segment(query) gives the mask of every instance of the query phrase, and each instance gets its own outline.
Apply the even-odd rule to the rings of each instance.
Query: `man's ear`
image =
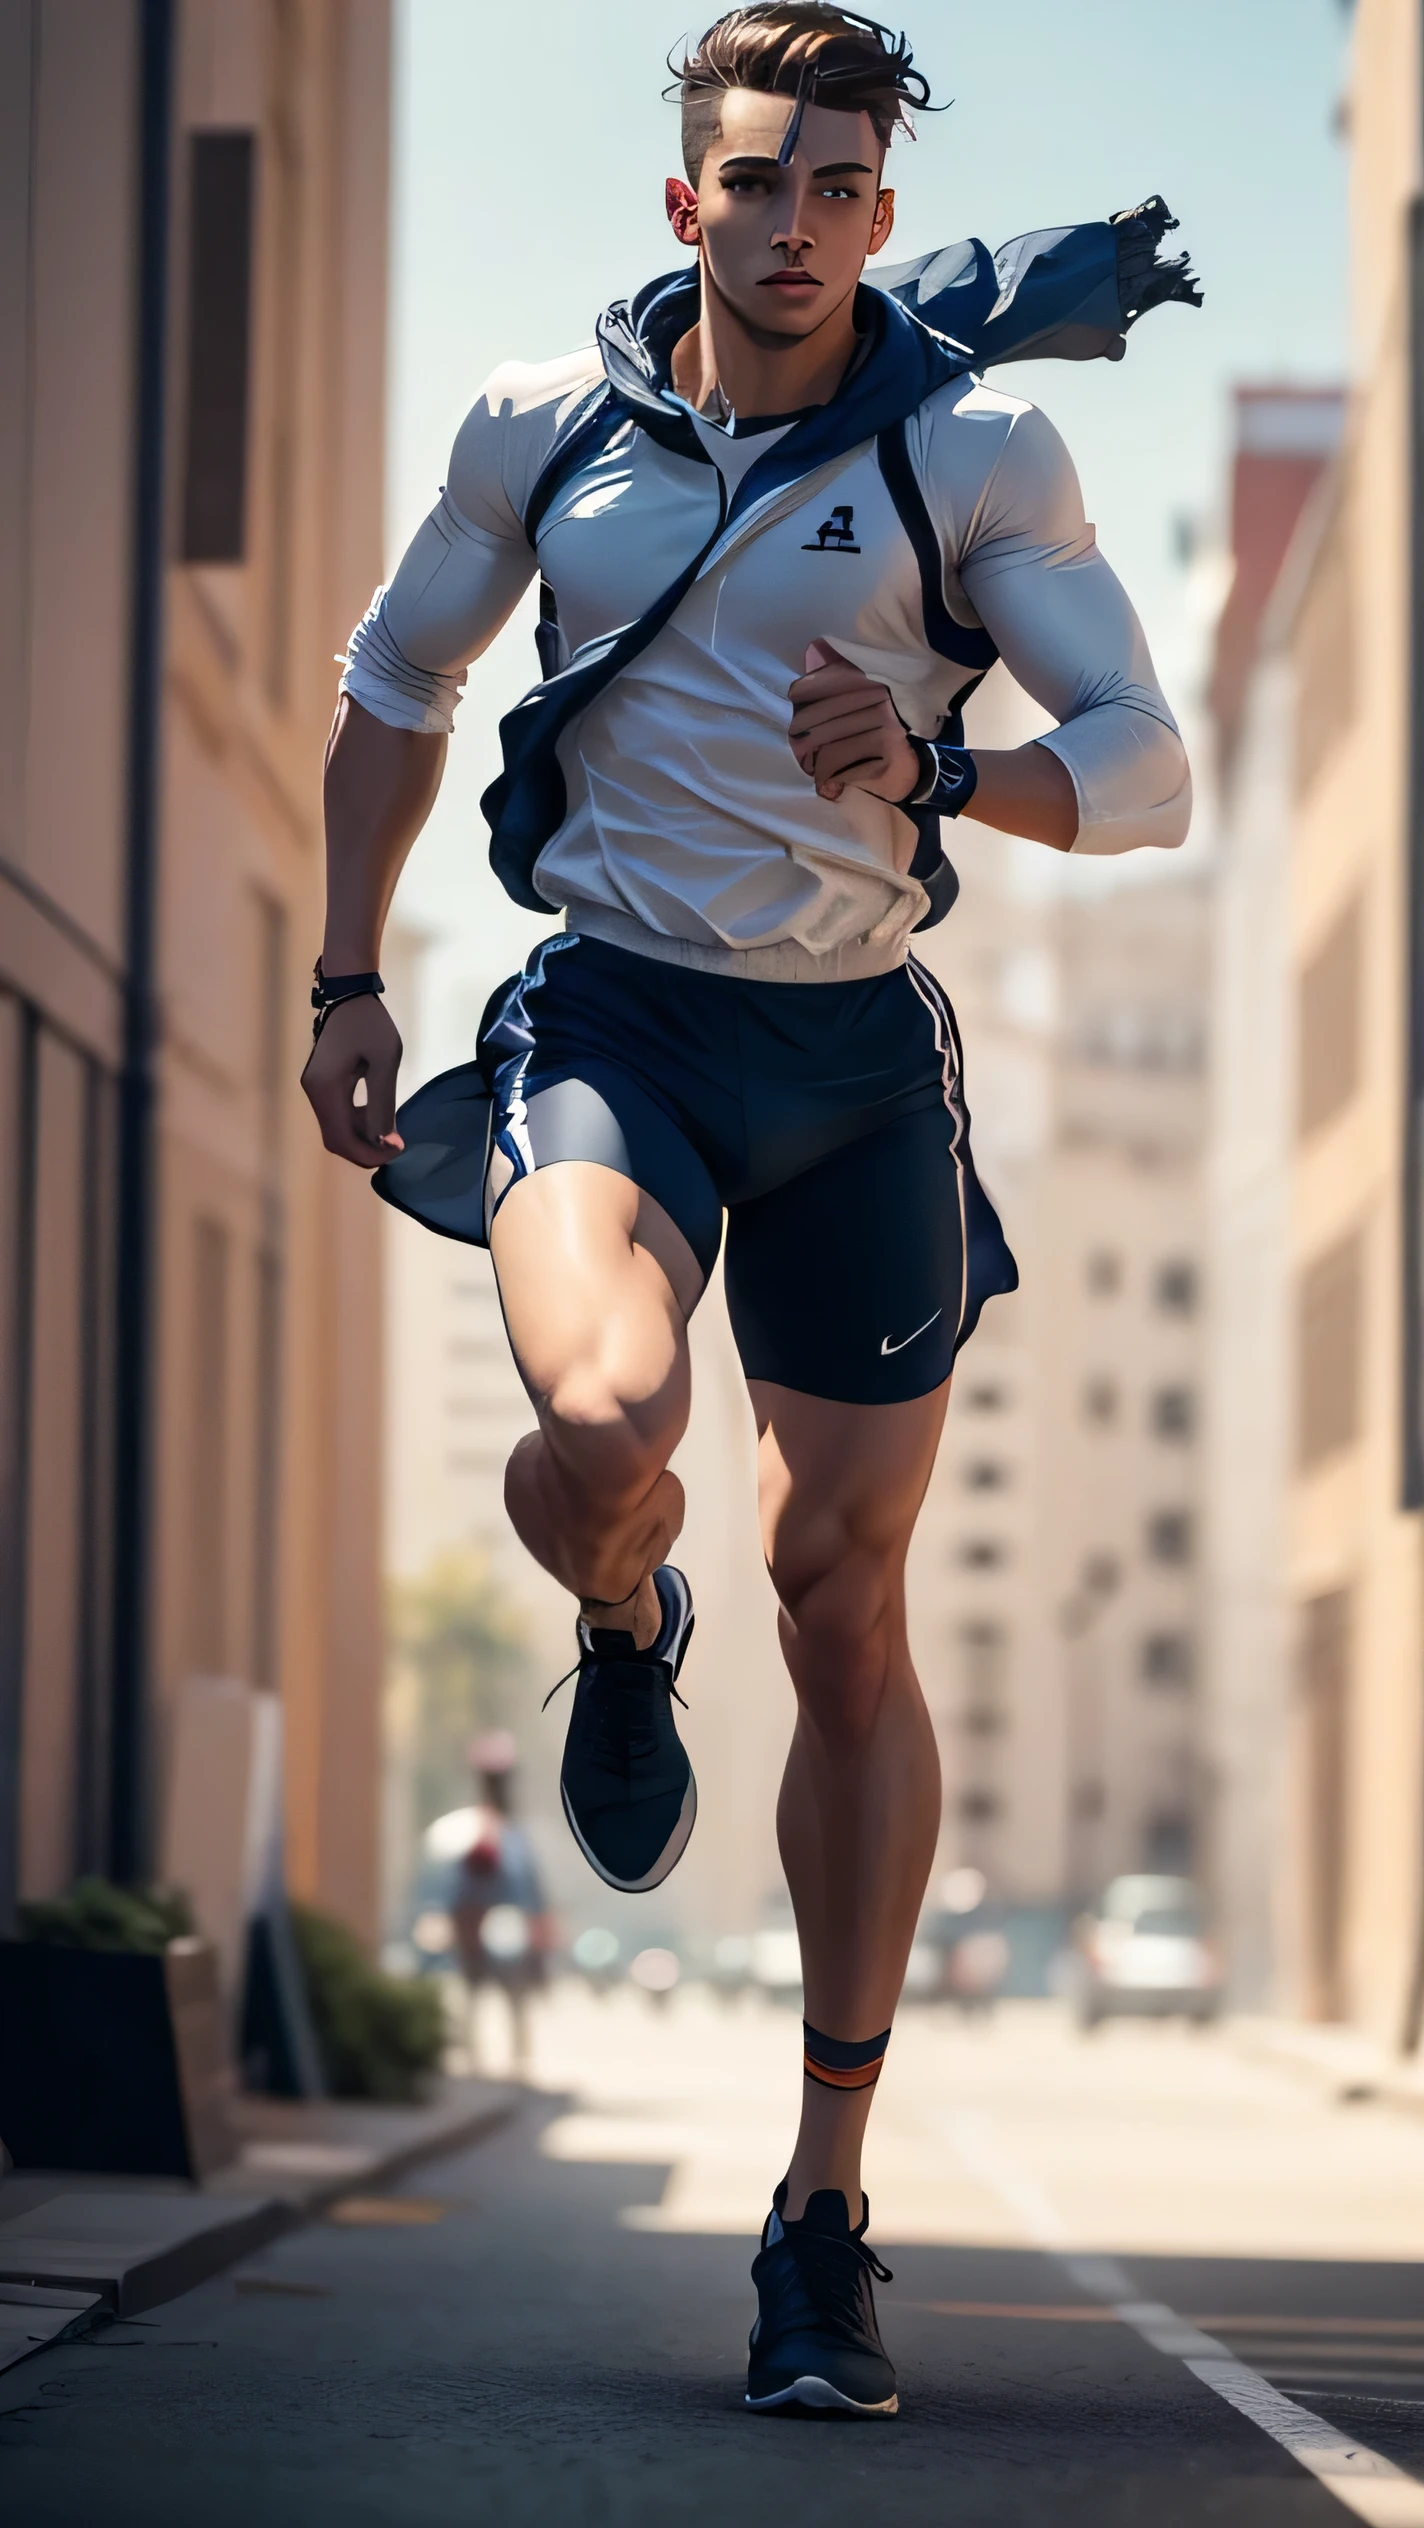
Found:
[[[870,256],[878,253],[890,236],[894,222],[895,196],[893,188],[882,188],[878,194],[867,251]]]
[[[671,177],[665,180],[665,207],[668,220],[678,241],[684,245],[696,247],[700,242],[697,195],[693,188],[682,179]]]

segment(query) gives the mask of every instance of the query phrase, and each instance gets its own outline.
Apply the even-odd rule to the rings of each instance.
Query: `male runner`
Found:
[[[561,1781],[568,1820],[592,1867],[621,1889],[656,1886],[686,1847],[696,1796],[671,1704],[693,1619],[688,1582],[667,1562],[684,1510],[670,1462],[689,1408],[688,1322],[725,1238],[726,1294],[759,1432],[763,1534],[798,1711],[777,1820],[804,1960],[806,2073],[800,2133],[763,2236],[747,2403],[897,2410],[870,2290],[860,2145],[940,1827],[937,1749],[905,1640],[904,1559],[941,1433],[953,1360],[987,1296],[1017,1276],[970,1159],[957,1034],[942,988],[910,955],[911,934],[953,898],[936,820],[960,813],[1066,852],[1179,844],[1190,814],[1187,763],[1131,607],[1096,548],[1066,451],[1038,411],[981,385],[950,320],[958,306],[992,328],[1028,267],[1061,277],[1086,232],[1049,232],[1042,252],[928,257],[887,295],[861,282],[893,224],[885,148],[927,91],[904,38],[820,0],[763,0],[715,24],[681,71],[685,179],[668,182],[670,224],[697,264],[606,313],[594,349],[496,372],[457,435],[443,497],[353,639],[326,767],[329,903],[307,1088],[328,1145],[435,1227],[491,1245],[511,1344],[539,1423],[511,1456],[505,1499],[527,1549],[578,1598],[578,1670]],[[491,642],[537,568],[546,588],[541,685],[504,723],[505,773],[487,796],[494,865],[516,899],[566,915],[486,1012],[475,1063],[419,1094],[394,1125],[399,1040],[377,997],[380,931],[399,869],[433,802],[465,666]],[[953,706],[998,654],[1060,725],[1041,741],[1008,751],[965,750]],[[1148,249],[1136,309],[1191,288]],[[1098,301],[1065,287],[1074,349]]]

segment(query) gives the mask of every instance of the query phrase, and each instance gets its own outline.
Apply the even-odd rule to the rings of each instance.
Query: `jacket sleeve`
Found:
[[[1158,682],[1143,631],[1122,586],[1098,550],[1072,463],[1056,430],[1036,408],[1004,403],[1008,416],[1000,450],[947,554],[949,595],[954,580],[992,638],[1012,676],[1060,724],[1038,741],[1061,758],[1073,781],[1081,820],[1073,848],[1082,855],[1112,855],[1143,846],[1174,847],[1184,841],[1191,818],[1191,784],[1185,749]]]
[[[439,502],[416,532],[389,585],[376,590],[370,607],[350,638],[340,689],[389,726],[425,733],[450,733],[469,664],[487,648],[511,615],[538,567],[522,523],[524,506],[555,435],[567,398],[569,362],[544,371],[496,370],[457,435]]]
[[[976,369],[1017,359],[1121,360],[1131,326],[1154,307],[1173,300],[1199,308],[1202,295],[1187,254],[1163,255],[1163,238],[1178,227],[1161,196],[1154,197],[1110,219],[1026,233],[991,253],[980,239],[969,239],[869,277],[920,319],[965,347]]]

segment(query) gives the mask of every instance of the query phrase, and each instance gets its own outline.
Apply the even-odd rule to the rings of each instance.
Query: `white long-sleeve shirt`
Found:
[[[754,502],[717,540],[672,618],[559,737],[568,811],[536,862],[535,888],[576,927],[657,956],[774,979],[842,979],[898,964],[927,899],[908,871],[917,831],[901,809],[851,788],[836,802],[820,799],[788,746],[789,688],[817,637],[886,685],[909,729],[930,737],[973,672],[940,655],[927,639],[921,571],[870,442]],[[495,637],[538,567],[551,585],[571,659],[644,614],[716,528],[720,500],[771,441],[692,417],[710,465],[670,451],[630,421],[554,497],[531,547],[522,517],[559,428],[602,371],[594,350],[548,364],[497,369],[459,431],[442,497],[354,636],[342,689],[391,726],[449,731],[468,665]],[[1068,452],[1042,413],[963,374],[932,393],[906,424],[906,446],[940,546],[944,604],[957,626],[987,629],[1013,676],[1060,724],[1043,738],[1070,772],[1080,808],[1076,851],[1101,854],[1183,841],[1191,812],[1189,767],[1135,613],[1097,548]]]

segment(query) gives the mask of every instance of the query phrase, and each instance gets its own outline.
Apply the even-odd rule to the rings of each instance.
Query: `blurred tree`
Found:
[[[472,1798],[468,1750],[474,1732],[507,1721],[526,1673],[526,1629],[522,1615],[503,1593],[482,1550],[450,1549],[436,1556],[419,1575],[390,1585],[388,1632],[392,1669],[387,1735],[393,1761],[405,1772],[416,1833],[437,1816]]]

